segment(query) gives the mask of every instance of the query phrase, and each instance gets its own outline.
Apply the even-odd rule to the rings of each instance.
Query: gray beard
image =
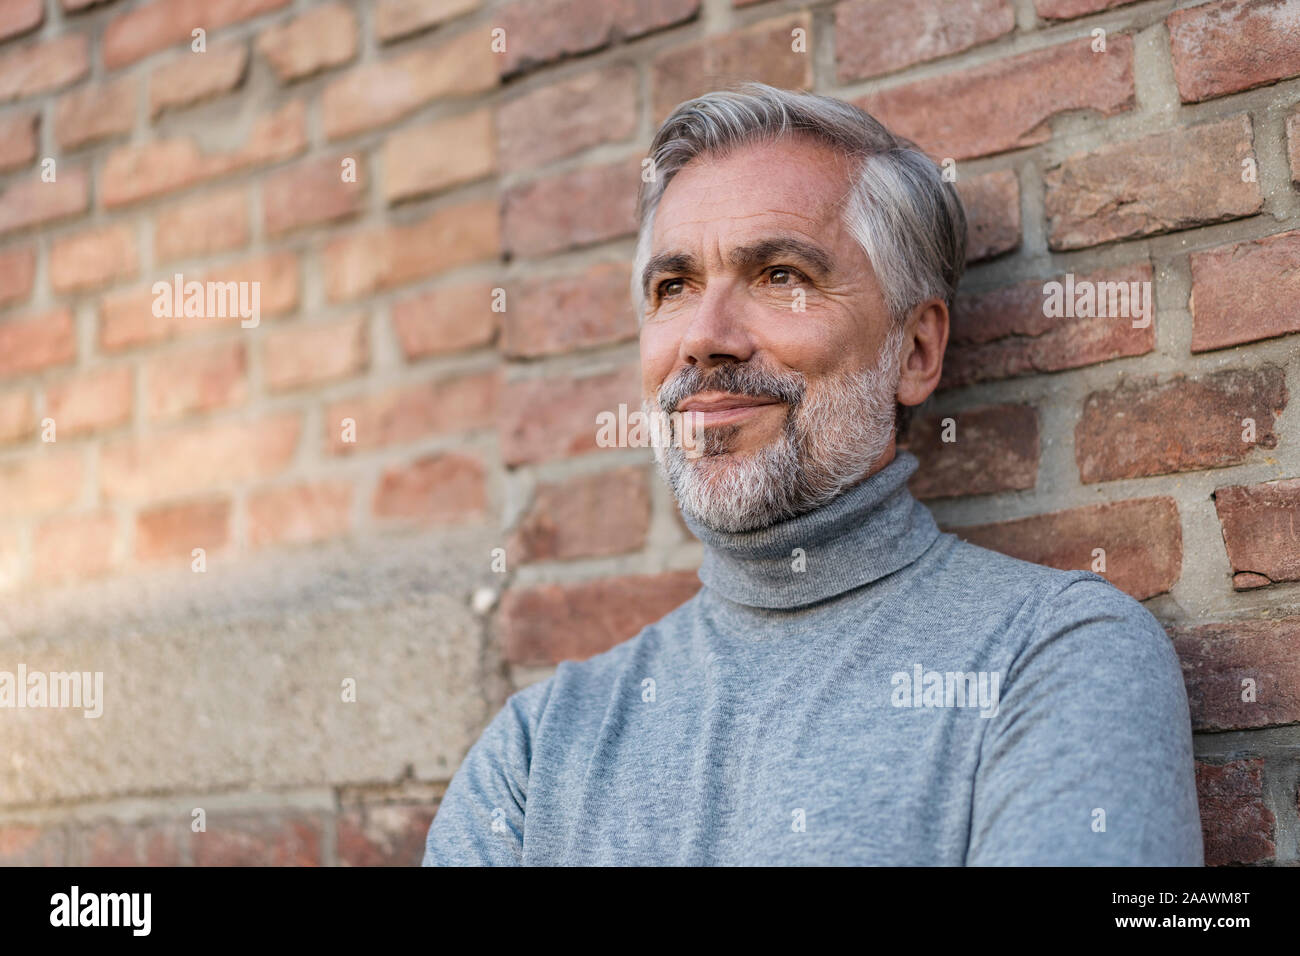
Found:
[[[768,445],[747,453],[727,451],[742,425],[707,427],[695,439],[693,455],[686,452],[674,422],[672,440],[653,445],[657,465],[683,512],[704,526],[719,532],[737,533],[756,530],[805,513],[830,501],[865,476],[893,439],[903,336],[900,325],[892,326],[875,367],[809,389],[800,373],[776,374],[739,365],[720,367],[710,376],[691,367],[659,390],[660,416],[672,411],[689,396],[710,388],[742,394],[779,397],[789,405],[782,433]],[[641,405],[647,418],[654,413],[654,403],[647,399]]]

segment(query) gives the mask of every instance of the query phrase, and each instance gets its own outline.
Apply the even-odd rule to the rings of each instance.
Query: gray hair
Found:
[[[641,277],[650,255],[650,241],[656,209],[671,179],[692,160],[703,155],[723,156],[737,147],[797,135],[811,138],[844,153],[856,166],[856,179],[846,202],[845,223],[873,265],[893,321],[900,324],[915,306],[931,298],[941,298],[950,307],[965,264],[967,220],[955,188],[943,178],[938,167],[911,141],[894,134],[862,109],[830,97],[778,89],[764,84],[748,83],[735,90],[716,91],[680,104],[660,127],[650,148],[653,176],[641,186],[637,209],[639,227],[631,289],[639,322],[645,315],[646,299]]]

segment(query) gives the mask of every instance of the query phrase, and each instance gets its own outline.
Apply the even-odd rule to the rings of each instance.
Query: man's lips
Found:
[[[781,404],[780,402],[768,398],[720,393],[701,393],[685,400],[678,405],[678,411],[689,414],[692,421],[698,425],[721,424],[749,417],[765,407]]]

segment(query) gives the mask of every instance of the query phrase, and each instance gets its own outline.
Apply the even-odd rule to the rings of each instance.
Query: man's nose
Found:
[[[679,359],[684,363],[706,368],[723,363],[748,361],[755,351],[754,344],[744,312],[731,282],[714,281],[706,288],[683,336],[679,351]]]

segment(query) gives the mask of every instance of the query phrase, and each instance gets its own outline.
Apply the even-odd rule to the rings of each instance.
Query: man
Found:
[[[952,298],[964,264],[965,219],[958,198],[932,161],[860,110],[832,99],[751,85],[686,102],[667,119],[653,143],[654,181],[643,186],[633,292],[642,320],[640,343],[646,410],[671,415],[700,438],[698,450],[656,446],[656,459],[704,553],[698,595],[621,645],[513,694],[473,747],[451,783],[428,835],[424,864],[883,864],[887,865],[1202,864],[1188,706],[1177,659],[1162,628],[1142,606],[1090,571],[1057,571],[1003,556],[943,534],[906,487],[918,460],[895,446],[896,410],[922,403],[939,383]]]

